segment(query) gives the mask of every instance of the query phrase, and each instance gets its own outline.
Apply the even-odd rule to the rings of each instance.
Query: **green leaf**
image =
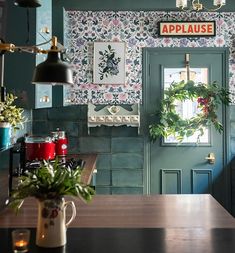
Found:
[[[79,167],[73,170],[64,166],[57,160],[53,163],[49,161],[44,161],[40,163],[40,168],[36,168],[31,171],[20,177],[19,178],[17,188],[11,192],[9,201],[9,205],[17,211],[20,207],[24,199],[28,197],[35,197],[39,199],[59,198],[63,196],[68,195],[72,196],[79,197],[85,201],[90,201],[95,192],[89,185],[85,185],[81,180],[82,169]]]
[[[164,90],[164,97],[161,102],[160,109],[157,113],[158,117],[158,122],[151,124],[149,128],[150,137],[153,142],[160,137],[165,137],[173,135],[181,142],[186,137],[192,136],[195,132],[199,131],[198,138],[203,135],[203,129],[211,124],[213,124],[216,130],[221,133],[223,129],[222,123],[218,121],[217,110],[220,105],[229,105],[230,102],[231,104],[230,93],[227,89],[221,88],[217,82],[212,82],[211,84],[199,83],[197,84],[192,81],[185,82],[181,81],[182,82],[172,82],[168,89]],[[180,115],[176,111],[176,105],[177,101],[195,100],[200,98],[201,102],[199,102],[198,107],[203,111],[190,119],[182,119]]]

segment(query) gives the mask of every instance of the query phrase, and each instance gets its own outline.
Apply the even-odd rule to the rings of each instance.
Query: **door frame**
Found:
[[[147,87],[148,87],[150,72],[149,74],[150,67],[149,59],[151,54],[184,53],[208,53],[212,54],[214,53],[222,55],[223,62],[222,71],[222,87],[228,88],[229,78],[229,48],[214,48],[216,47],[200,48],[143,48],[143,86],[142,94],[143,96],[142,113],[142,117],[141,123],[142,127],[142,131],[144,138],[144,170],[143,174],[144,178],[144,194],[150,194],[150,179],[151,175],[150,160],[150,142],[149,138],[147,116],[148,108],[146,102],[148,98]],[[224,176],[226,188],[226,199],[225,201],[227,210],[231,210],[231,175],[228,162],[230,158],[229,153],[230,155],[230,137],[229,120],[228,113],[229,109],[227,106],[223,106],[222,111],[222,121],[224,128],[223,151],[224,152],[223,159],[223,167],[228,169],[223,169]]]

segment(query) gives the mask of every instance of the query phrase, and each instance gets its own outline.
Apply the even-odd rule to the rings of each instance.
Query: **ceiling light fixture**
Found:
[[[40,84],[65,85],[73,85],[73,72],[68,63],[61,60],[61,54],[65,51],[57,46],[57,37],[53,36],[50,40],[35,46],[15,46],[14,44],[0,43],[0,53],[3,57],[4,52],[21,52],[32,53],[39,54],[37,53],[47,54],[47,59],[43,62],[36,66],[33,76],[32,83],[36,84]],[[47,50],[38,48],[38,47],[48,43],[51,42],[51,48]]]
[[[16,6],[29,8],[36,8],[41,6],[41,4],[39,0],[15,0],[14,3]]]
[[[226,0],[213,0],[213,5],[216,7],[212,8],[208,8],[199,0],[190,0],[192,1],[184,0],[176,0],[176,7],[182,10],[187,10],[188,8],[188,2],[191,2],[191,8],[189,8],[189,10],[198,11],[204,10],[209,11],[216,11],[218,10],[226,4]]]

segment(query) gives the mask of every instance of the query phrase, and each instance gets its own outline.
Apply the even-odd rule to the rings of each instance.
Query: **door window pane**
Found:
[[[187,101],[176,101],[176,112],[184,119],[190,118],[194,117],[198,112],[199,114],[198,104],[196,100],[195,101],[189,100],[185,100]],[[164,78],[163,76],[164,84],[164,90],[168,88],[172,82],[179,82],[183,80],[186,81],[187,77],[187,73],[185,68],[164,68]],[[208,69],[206,68],[190,68],[190,80],[194,81],[196,83],[208,83]],[[205,144],[209,144],[209,132],[208,128],[204,128],[204,135],[200,137],[198,142],[198,134],[200,133],[196,133],[192,136],[186,138],[181,142],[190,144],[191,143],[196,144],[194,143]],[[169,136],[168,138],[164,138],[164,143],[167,144],[177,144],[180,142],[176,140],[174,136]]]

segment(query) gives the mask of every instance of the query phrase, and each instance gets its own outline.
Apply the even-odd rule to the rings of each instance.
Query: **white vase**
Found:
[[[60,247],[66,244],[66,231],[68,226],[73,220],[76,216],[76,209],[75,205],[73,201],[66,201],[62,198],[60,199],[56,199],[38,200],[38,216],[36,236],[36,245],[49,248]],[[70,205],[72,208],[72,215],[70,219],[66,222],[66,208]]]

